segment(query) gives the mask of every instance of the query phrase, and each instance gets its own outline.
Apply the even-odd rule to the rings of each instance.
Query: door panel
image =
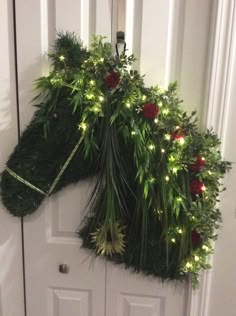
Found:
[[[167,88],[170,81],[178,80],[181,89],[181,93],[188,103],[184,103],[185,109],[189,111],[196,109],[202,121],[204,120],[202,108],[202,104],[204,97],[204,91],[207,56],[209,46],[208,39],[210,35],[211,17],[211,8],[210,1],[201,0],[197,2],[193,0],[183,1],[172,1],[153,0],[149,1],[126,1],[133,7],[127,11],[126,21],[128,21],[126,32],[131,42],[132,51],[140,56],[140,60],[136,65],[145,76],[145,82],[149,85],[158,84]],[[187,306],[188,289],[187,285],[177,286],[172,283],[163,285],[159,280],[144,276],[137,275],[125,270],[124,267],[108,264],[106,287],[107,292],[106,303],[107,316],[137,316],[141,315],[164,316],[179,316],[188,315]],[[192,24],[191,20],[201,20],[201,28],[197,23]],[[133,24],[133,31],[132,36],[129,35]],[[194,37],[190,37],[190,33],[195,33]],[[129,14],[132,9],[134,14]],[[128,20],[131,16],[132,22]],[[140,33],[135,32],[139,29]]]
[[[25,239],[28,246],[26,250],[27,303],[27,306],[29,315],[37,315],[39,312],[44,315],[56,316],[59,315],[70,315],[96,315],[91,313],[91,309],[99,315],[104,315],[105,272],[105,267],[101,260],[92,261],[87,252],[80,249],[80,240],[75,236],[75,231],[81,219],[81,213],[85,207],[86,201],[85,197],[88,196],[92,186],[89,182],[82,181],[76,186],[70,186],[55,196],[46,200],[45,202],[36,213],[25,220]],[[68,273],[60,273],[59,268],[60,264],[66,264],[68,268]]]
[[[55,0],[55,12],[56,22],[55,26],[57,31],[66,30],[72,30],[77,33],[81,35],[81,25],[80,21],[81,13],[81,4],[82,0],[78,0],[76,1],[74,0],[70,1],[69,6],[67,1],[61,0]]]
[[[91,292],[89,291],[69,290],[59,289],[61,290],[55,289],[51,289],[51,306],[52,310],[51,315],[56,315],[61,316],[66,315],[75,316],[82,315],[87,316],[91,315]]]
[[[25,235],[26,287],[27,297],[27,311],[29,316],[46,315],[52,316],[77,315],[85,316],[98,315],[104,315],[105,267],[101,259],[94,262],[87,252],[80,250],[80,242],[75,233],[83,214],[81,214],[86,205],[87,199],[92,188],[91,182],[81,181],[78,185],[67,187],[57,195],[47,199],[36,213],[24,219]],[[32,81],[41,75],[46,73],[48,68],[45,53],[49,48],[55,36],[55,30],[65,30],[74,31],[80,35],[82,31],[86,35],[85,29],[81,28],[81,15],[86,21],[86,9],[80,1],[70,1],[70,6],[64,1],[37,1],[32,0],[25,2],[19,0],[17,9],[18,37],[18,54],[20,89],[20,118],[22,131],[31,118],[34,108],[28,104],[32,96]],[[66,264],[68,268],[68,273],[62,273],[58,270],[61,264]],[[29,22],[30,28],[25,27]]]
[[[163,316],[173,316],[171,315],[180,316],[187,315],[186,305],[187,303],[187,287],[185,283],[180,286],[176,286],[164,284],[154,278],[136,274],[124,269],[121,265],[120,267],[109,264],[107,274],[107,315],[118,316]]]

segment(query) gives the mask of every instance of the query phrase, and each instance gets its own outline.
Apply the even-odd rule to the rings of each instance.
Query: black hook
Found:
[[[123,46],[122,54],[123,53],[124,53],[126,49],[125,34],[123,31],[118,31],[117,34],[117,40],[115,48],[116,46],[116,53],[118,57],[120,57],[119,48],[122,44]]]

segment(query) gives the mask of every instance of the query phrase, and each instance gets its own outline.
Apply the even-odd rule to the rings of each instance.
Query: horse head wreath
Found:
[[[117,263],[123,263],[134,271],[167,279],[183,280],[191,276],[194,283],[197,282],[199,270],[208,267],[207,257],[212,251],[211,243],[216,237],[215,231],[222,217],[216,205],[221,179],[230,166],[228,162],[222,161],[219,149],[219,141],[212,131],[199,132],[196,125],[195,113],[188,115],[181,108],[181,102],[178,98],[175,84],[171,84],[167,90],[163,90],[158,87],[147,88],[138,72],[130,69],[135,57],[124,54],[113,56],[110,44],[104,42],[101,37],[96,37],[89,50],[84,48],[74,34],[67,33],[58,35],[51,57],[53,68],[49,75],[38,79],[36,83],[39,93],[34,101],[38,109],[11,156],[1,177],[1,193],[3,205],[15,216],[24,216],[35,211],[45,197],[55,193],[67,185],[96,175],[96,183],[88,203],[88,212],[80,226],[78,234],[82,239],[82,246]]]

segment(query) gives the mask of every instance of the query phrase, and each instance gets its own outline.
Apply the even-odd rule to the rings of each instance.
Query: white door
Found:
[[[134,275],[120,267],[109,264],[98,258],[93,263],[87,252],[80,250],[80,241],[75,235],[75,231],[83,215],[82,211],[92,185],[85,181],[66,188],[57,195],[46,200],[37,212],[24,220],[26,277],[27,315],[32,316],[143,316],[187,316],[187,286],[163,285],[157,280]],[[146,84],[160,84],[166,86],[170,80],[179,79],[182,94],[189,105],[188,109],[201,108],[204,92],[205,65],[207,60],[208,36],[210,31],[211,11],[210,0],[187,0],[165,0],[127,0],[126,23],[127,46],[139,59],[136,65],[143,74],[147,73]],[[115,31],[116,21],[111,22],[112,2],[115,9],[116,1],[102,0],[67,0],[18,0],[17,5],[17,32],[20,102],[20,121],[22,130],[32,117],[32,109],[29,104],[33,80],[47,71],[47,64],[45,53],[55,37],[55,30],[69,30],[77,32],[85,43],[89,43],[91,34],[95,32],[110,38],[111,23]],[[67,264],[69,273],[59,273],[59,264]],[[192,22],[201,20],[200,25]]]

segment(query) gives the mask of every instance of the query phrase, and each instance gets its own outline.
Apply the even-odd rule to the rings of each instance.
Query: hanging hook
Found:
[[[122,31],[118,31],[117,34],[117,40],[115,48],[116,46],[116,53],[119,58],[120,56],[120,54],[123,53],[126,51],[125,33]],[[120,49],[123,45],[123,48],[120,53]]]

